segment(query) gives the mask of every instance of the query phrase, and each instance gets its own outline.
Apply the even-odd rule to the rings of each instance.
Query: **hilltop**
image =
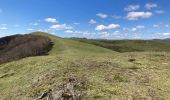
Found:
[[[53,44],[51,40],[47,37],[38,35],[27,34],[25,35],[14,35],[1,38],[0,39],[0,64],[3,63],[19,59],[31,56],[35,56],[44,55],[48,53],[51,49]]]
[[[120,49],[127,52],[119,52],[103,46],[71,39],[66,39],[40,32],[33,33],[33,35],[47,36],[54,44],[52,48],[48,53],[48,55],[44,55],[25,58],[0,65],[0,96],[2,100],[10,99],[13,100],[19,99],[20,100],[32,100],[37,99],[40,95],[46,91],[51,90],[54,95],[57,90],[61,89],[63,85],[69,81],[77,83],[76,87],[76,91],[83,91],[85,94],[83,98],[85,100],[115,100],[113,99],[124,100],[129,99],[129,100],[152,99],[163,99],[167,100],[170,99],[170,86],[169,88],[170,81],[169,77],[170,75],[170,71],[169,67],[170,57],[169,49],[164,50],[165,48],[169,48],[169,44],[161,42],[156,42],[148,49],[149,46],[145,45],[146,42],[142,42],[143,45],[138,45],[139,51],[141,52],[135,51],[123,50],[135,44],[130,42],[123,42],[123,44],[117,43],[123,47],[127,44],[125,48]],[[160,44],[165,44],[158,50],[155,45]],[[141,43],[136,41],[136,46]],[[103,43],[102,41],[98,42],[96,43]],[[108,45],[113,44],[109,42]],[[146,46],[144,50],[143,46]]]

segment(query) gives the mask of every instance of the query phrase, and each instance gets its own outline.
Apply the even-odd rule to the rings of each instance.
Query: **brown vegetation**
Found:
[[[47,54],[48,51],[52,48],[53,44],[51,40],[47,37],[38,35],[26,34],[28,35],[17,35],[9,36],[1,38],[0,39],[0,64],[3,63],[15,60],[26,57],[33,56],[43,55]]]

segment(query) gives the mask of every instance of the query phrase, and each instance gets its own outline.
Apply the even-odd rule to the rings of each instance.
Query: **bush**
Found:
[[[9,36],[1,38],[0,39],[0,64],[3,63],[19,59],[26,57],[34,56],[45,55],[50,51],[53,45],[52,41],[47,37],[39,35],[25,34],[27,35],[17,35]]]

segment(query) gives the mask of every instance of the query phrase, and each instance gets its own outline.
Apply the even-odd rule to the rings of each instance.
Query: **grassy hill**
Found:
[[[40,94],[50,89],[54,90],[60,88],[69,78],[74,78],[82,84],[77,88],[85,92],[84,100],[128,100],[139,100],[148,99],[146,100],[155,99],[160,100],[164,99],[166,100],[170,99],[170,71],[169,67],[170,63],[170,53],[166,51],[160,52],[152,52],[148,51],[142,52],[127,52],[121,53],[117,52],[98,46],[92,44],[86,43],[81,42],[70,39],[66,39],[58,37],[44,33],[39,32],[31,33],[40,35],[47,36],[53,41],[54,45],[52,49],[49,53],[49,55],[44,56],[30,57],[0,65],[0,98],[3,100],[17,100],[15,99],[24,100],[36,100]],[[129,59],[135,59],[134,61],[130,61]]]
[[[106,48],[110,49],[114,51],[121,52],[137,52],[152,51],[170,51],[170,43],[165,41],[157,40],[97,40],[91,39],[77,38],[73,38],[71,39],[86,43],[91,44],[92,44]]]

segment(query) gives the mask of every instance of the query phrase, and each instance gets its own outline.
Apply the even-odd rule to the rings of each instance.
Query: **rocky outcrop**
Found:
[[[38,99],[49,100],[82,100],[83,96],[84,98],[85,92],[80,89],[77,88],[81,86],[85,83],[83,82],[81,82],[79,81],[74,78],[70,78],[61,88],[57,89],[52,89],[54,90],[49,89],[48,91],[41,94],[38,98]]]

